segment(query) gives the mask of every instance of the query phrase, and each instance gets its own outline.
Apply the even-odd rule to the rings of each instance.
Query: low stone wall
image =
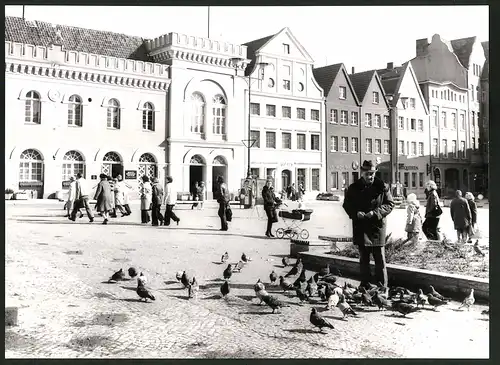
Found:
[[[461,300],[468,294],[472,287],[475,291],[475,298],[482,301],[489,301],[489,280],[481,278],[433,271],[392,264],[387,264],[387,269],[390,286],[403,286],[415,291],[420,288],[426,293],[429,289],[429,285],[433,285],[436,290],[447,296]],[[339,269],[342,274],[349,277],[360,279],[359,260],[325,253],[299,252],[297,256],[302,258],[304,265],[308,270],[317,271],[329,264]],[[373,273],[374,271],[374,264],[372,260],[371,265]]]

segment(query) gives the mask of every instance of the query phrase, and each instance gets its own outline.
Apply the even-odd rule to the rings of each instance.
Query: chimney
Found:
[[[354,74],[355,72],[355,67],[352,67],[352,71],[351,74]]]
[[[395,67],[394,66],[393,62],[389,62],[388,64],[387,62],[387,66],[386,68],[387,70],[391,70]]]
[[[416,56],[423,56],[427,54],[428,46],[429,45],[427,37],[423,39],[420,39],[416,40]]]

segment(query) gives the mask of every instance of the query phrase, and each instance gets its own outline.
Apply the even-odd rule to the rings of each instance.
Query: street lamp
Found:
[[[250,160],[251,148],[257,140],[251,138],[251,89],[252,81],[260,80],[260,73],[258,78],[251,78],[249,74],[249,76],[238,76],[236,72],[234,76],[245,80],[248,85],[248,126],[247,131],[248,139],[242,141],[247,148],[247,179],[251,179],[251,165]],[[237,70],[237,66],[242,63],[246,59],[240,58],[232,58],[230,59],[235,67],[235,72]],[[260,68],[264,67],[269,65],[269,63],[263,62],[258,62],[256,65]]]

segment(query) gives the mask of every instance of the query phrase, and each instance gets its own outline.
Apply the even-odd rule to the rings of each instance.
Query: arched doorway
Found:
[[[101,166],[101,173],[105,174],[112,177],[116,177],[118,175],[123,175],[123,163],[121,157],[115,152],[107,152],[103,158],[103,162]]]
[[[459,189],[460,180],[459,179],[459,171],[455,168],[450,168],[445,170],[445,195],[450,195],[454,193],[455,191]]]
[[[145,153],[140,156],[139,160],[138,171],[138,176],[137,176],[139,180],[145,175],[146,176],[151,180],[153,178],[158,177],[157,173],[158,171],[157,166],[157,162],[155,158],[152,154],[148,153]]]
[[[281,174],[281,178],[282,188],[286,190],[287,188],[291,183],[291,171],[289,170],[283,170]]]
[[[222,156],[216,156],[213,161],[212,174],[213,177],[212,182],[212,192],[215,192],[216,188],[217,180],[218,176],[222,176],[227,186],[229,187],[227,179],[228,174],[227,173],[227,163],[226,159]]]
[[[23,190],[27,191],[30,197],[41,199],[43,196],[43,171],[44,165],[43,158],[39,151],[32,149],[27,149],[21,153],[20,157],[19,172],[19,190]]]
[[[190,158],[189,175],[189,190],[192,194],[196,182],[205,181],[205,174],[206,162],[204,158],[200,155],[195,155]]]
[[[75,177],[77,173],[81,173],[85,178],[85,162],[84,158],[80,152],[72,150],[66,153],[63,157],[62,172],[62,181],[69,181],[71,176]]]

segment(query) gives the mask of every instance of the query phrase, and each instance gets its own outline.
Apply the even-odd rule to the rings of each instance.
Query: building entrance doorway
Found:
[[[284,189],[286,190],[291,183],[291,171],[289,170],[283,170],[281,176],[282,180],[281,181],[282,185],[282,189]]]
[[[227,163],[226,159],[222,156],[218,156],[213,159],[212,175],[212,193],[216,193],[215,192],[217,188],[217,180],[218,176],[222,176],[227,187],[230,188],[229,186],[227,176],[228,178],[227,167]]]
[[[101,167],[101,173],[105,174],[108,176],[115,177],[118,175],[123,175],[123,165],[121,157],[117,153],[113,152],[109,152],[103,157],[103,161]]]
[[[202,156],[198,155],[194,155],[190,160],[189,173],[189,190],[191,194],[193,193],[195,184],[197,182],[205,181],[205,172],[206,164],[205,160]]]

